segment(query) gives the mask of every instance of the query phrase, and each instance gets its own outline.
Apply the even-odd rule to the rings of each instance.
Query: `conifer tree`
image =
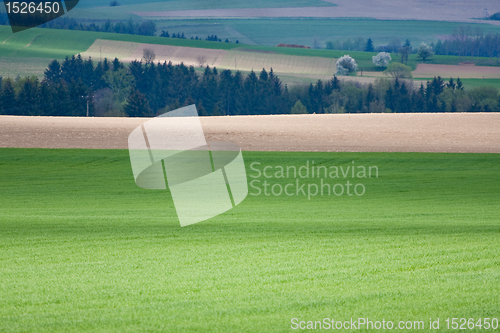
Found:
[[[10,79],[5,79],[7,80],[2,80],[2,89],[0,97],[0,104],[1,108],[0,110],[2,114],[6,114],[13,115],[18,110],[14,110],[16,105],[16,98],[13,85],[12,84],[12,80]]]
[[[133,117],[138,117],[151,116],[151,110],[149,104],[144,95],[137,90],[133,89],[127,100],[127,104],[125,105],[124,110],[128,116]]]

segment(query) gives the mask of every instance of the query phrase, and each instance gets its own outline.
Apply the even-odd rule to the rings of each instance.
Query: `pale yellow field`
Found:
[[[114,59],[116,57],[120,59],[124,59],[130,57],[140,44],[139,43],[105,40],[97,39],[90,47],[86,52],[81,53],[82,57],[86,58],[90,57],[95,60],[102,58]]]
[[[301,74],[319,75],[331,77],[336,71],[335,63],[337,59],[328,58],[297,56],[293,56],[261,52],[237,51],[228,51],[226,55],[217,63],[218,67],[248,71],[252,70],[259,71],[263,68],[269,69],[272,68],[274,72],[278,73]]]
[[[242,49],[229,51],[223,50],[183,47],[102,40],[98,39],[82,56],[97,59],[106,57],[110,59],[117,57],[124,62],[129,62],[142,59],[144,48],[153,49],[156,55],[155,62],[170,61],[174,64],[184,63],[186,65],[200,66],[199,58],[204,57],[204,65],[225,69],[248,71],[260,71],[264,68],[269,71],[272,67],[275,73],[279,74],[302,75],[318,77],[318,79],[328,79],[336,72],[335,63],[337,59],[329,58],[312,57],[283,55],[270,52],[262,52]]]
[[[227,51],[223,50],[182,47],[164,45],[148,44],[130,42],[114,41],[97,39],[91,47],[86,52],[82,53],[82,57],[91,57],[98,60],[102,51],[102,58],[106,57],[110,59],[117,57],[123,62],[131,62],[135,60],[142,60],[144,48],[153,49],[156,55],[155,62],[159,62],[170,61],[175,64],[183,63],[187,65],[199,66],[197,58],[203,55],[206,59],[206,64],[212,66],[216,65],[217,60],[223,57]]]

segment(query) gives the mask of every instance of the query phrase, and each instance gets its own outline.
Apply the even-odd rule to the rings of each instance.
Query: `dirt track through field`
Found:
[[[313,115],[242,116],[222,117],[201,117],[207,141],[227,141],[237,143],[245,151],[316,151],[391,152],[453,152],[500,153],[500,113],[462,113],[460,114],[359,114]],[[149,119],[143,118],[83,118],[61,117],[28,117],[0,116],[0,147],[55,148],[126,149],[128,136],[131,131]]]
[[[273,8],[251,8],[229,9],[208,9],[173,11],[141,12],[133,13],[140,16],[147,17],[186,18],[211,18],[215,17],[224,18],[231,18],[235,17],[248,18],[301,17],[333,18],[338,17],[366,17],[382,19],[409,20],[450,21],[454,21],[495,24],[500,25],[499,21],[472,20],[476,18],[484,18],[486,8],[490,14],[500,11],[500,2],[496,0],[473,1],[469,0],[441,0],[437,1],[421,0],[372,0],[368,1],[338,0],[326,0],[339,6],[333,7]]]

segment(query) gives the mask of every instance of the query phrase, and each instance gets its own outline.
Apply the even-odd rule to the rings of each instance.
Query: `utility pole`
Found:
[[[95,97],[92,95],[89,95],[85,96],[81,96],[81,97],[86,99],[86,108],[87,106],[86,113],[86,117],[89,117],[89,99]]]

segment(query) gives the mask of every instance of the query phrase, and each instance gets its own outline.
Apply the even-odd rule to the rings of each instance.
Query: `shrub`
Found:
[[[291,110],[291,114],[307,114],[307,108],[298,100],[292,108]]]
[[[385,74],[394,78],[412,78],[411,69],[412,68],[401,63],[396,62],[392,62],[384,72]]]
[[[480,111],[485,112],[500,111],[499,94],[499,90],[495,87],[482,86],[484,87],[478,87],[471,90],[470,89],[469,93],[472,103],[472,111]]]
[[[500,12],[498,12],[490,16],[490,19],[493,20],[500,20]]]

